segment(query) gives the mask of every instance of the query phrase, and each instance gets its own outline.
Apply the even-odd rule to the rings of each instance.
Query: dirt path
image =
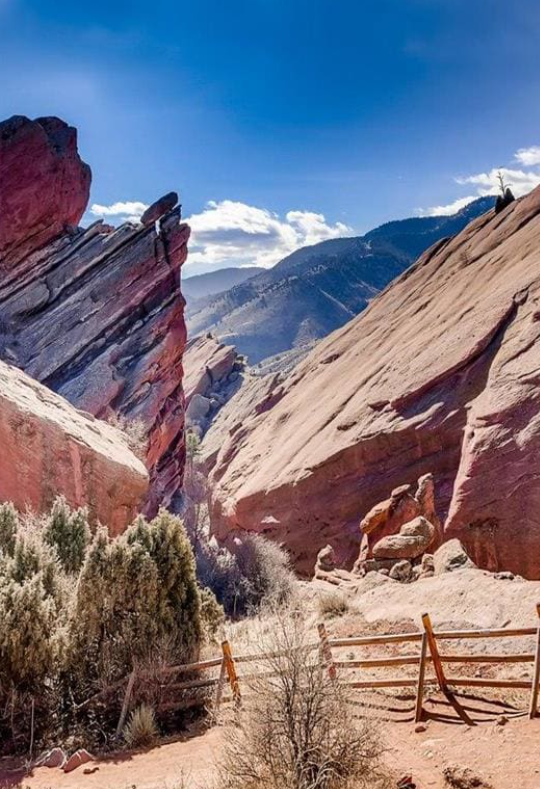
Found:
[[[515,787],[522,789],[540,789],[540,718],[530,722],[523,714],[500,708],[502,704],[474,696],[461,696],[457,708],[440,696],[432,696],[426,705],[428,721],[426,731],[417,734],[409,717],[409,704],[393,698],[388,708],[395,713],[393,720],[380,721],[381,733],[386,743],[386,761],[398,778],[410,773],[419,789],[447,789],[442,772],[445,766],[455,764],[467,766],[496,789]],[[188,740],[166,744],[147,753],[121,754],[115,759],[100,761],[96,772],[86,776],[81,768],[68,776],[58,770],[38,769],[32,773],[0,771],[0,788],[22,786],[29,789],[162,789],[206,789],[215,775],[215,763],[227,733],[227,727],[216,727]],[[501,712],[506,712],[507,722],[501,726]]]

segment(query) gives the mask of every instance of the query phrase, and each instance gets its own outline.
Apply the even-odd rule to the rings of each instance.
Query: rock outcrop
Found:
[[[540,578],[540,477],[535,471],[540,450],[540,305],[540,188],[495,214],[493,209],[471,223],[455,238],[437,243],[389,287],[361,315],[317,345],[313,352],[282,382],[264,411],[256,411],[222,442],[212,474],[214,529],[219,536],[235,530],[264,531],[289,547],[298,569],[311,575],[319,549],[330,543],[335,548],[339,562],[353,562],[359,551],[358,520],[394,488],[431,470],[437,480],[439,514],[445,519],[444,538],[459,537],[475,564],[493,570],[510,570],[529,578]]]
[[[91,177],[90,169],[77,154],[77,131],[56,117],[42,118],[32,121],[22,116],[15,116],[0,124],[0,272],[13,266],[35,249],[58,237],[70,226],[76,226],[82,217],[88,201]]]
[[[33,380],[20,370],[0,362],[0,445],[2,449],[0,460],[0,502],[11,501],[23,512],[29,507],[38,514],[49,510],[58,494],[62,494],[72,507],[88,506],[91,519],[106,524],[113,534],[121,533],[137,514],[148,490],[148,476],[144,465],[130,450],[122,433],[113,427],[77,410],[64,399]]]
[[[205,434],[218,412],[236,393],[242,384],[246,366],[244,357],[238,354],[233,346],[220,343],[211,333],[191,339],[187,344],[184,357],[184,388],[186,404],[186,426],[196,432],[201,437]]]
[[[9,229],[0,250],[0,358],[21,368],[77,406],[102,419],[114,414],[143,423],[148,436],[146,463],[152,477],[146,509],[152,515],[160,504],[173,504],[181,487],[185,457],[182,358],[186,339],[179,271],[187,256],[188,226],[180,222],[180,208],[171,208],[171,194],[151,207],[153,220],[148,225],[127,223],[116,229],[98,222],[85,229],[70,226],[78,221],[87,203],[90,174],[77,153],[75,131],[58,119],[32,121],[18,117],[1,125],[0,174],[11,173],[1,186],[0,227]]]

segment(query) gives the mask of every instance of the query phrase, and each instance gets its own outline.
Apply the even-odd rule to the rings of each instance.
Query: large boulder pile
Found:
[[[143,463],[131,452],[122,433],[110,425],[76,409],[65,400],[17,369],[0,361],[0,502],[11,501],[22,513],[29,508],[38,513],[48,512],[57,495],[61,493],[72,507],[87,506],[92,521],[106,524],[113,535],[121,533],[137,514],[148,490],[148,475]]]
[[[188,226],[182,222],[176,194],[172,192],[149,207],[144,223],[129,222],[116,229],[99,222],[84,228],[76,226],[87,204],[91,172],[78,155],[75,130],[56,118],[32,120],[20,116],[0,124],[0,358],[21,368],[80,408],[102,419],[115,418],[141,425],[147,439],[146,464],[152,479],[145,507],[152,516],[160,503],[174,506],[182,484],[185,459],[183,375],[182,360],[186,339],[183,299],[180,288],[180,269],[187,256]]]
[[[211,334],[193,337],[186,345],[184,360],[184,388],[186,404],[186,426],[201,437],[206,433],[220,410],[236,393],[241,386],[246,365],[245,358],[237,353],[234,347],[220,342]]]

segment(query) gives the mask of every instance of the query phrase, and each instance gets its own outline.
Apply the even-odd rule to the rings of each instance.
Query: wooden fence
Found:
[[[330,638],[323,623],[318,625],[318,640],[307,647],[313,651],[318,650],[320,663],[332,680],[338,680],[349,687],[359,689],[376,689],[408,687],[416,689],[415,723],[422,719],[425,684],[435,682],[443,693],[448,695],[452,688],[466,687],[530,689],[529,717],[534,718],[537,713],[540,672],[540,603],[537,607],[538,622],[535,627],[470,630],[435,631],[428,613],[422,616],[422,630],[417,632],[340,638]],[[160,671],[160,676],[177,676],[203,673],[219,667],[219,676],[214,678],[192,679],[168,686],[171,691],[186,691],[214,688],[213,708],[216,714],[222,703],[231,701],[238,707],[242,702],[242,683],[247,684],[261,674],[242,674],[241,667],[247,664],[259,663],[284,656],[284,652],[234,655],[229,641],[223,641],[221,655],[194,663],[168,667]],[[457,640],[522,638],[536,636],[536,647],[533,653],[503,654],[448,654],[440,650],[443,642]],[[458,664],[512,664],[533,663],[533,670],[531,680],[484,678],[447,675],[447,666]],[[356,659],[340,659],[339,652],[344,649],[399,645],[397,644],[419,644],[420,650],[414,654]],[[404,666],[418,666],[417,677],[395,677],[376,679],[367,677],[350,680],[339,676],[352,670],[388,669]],[[119,734],[124,726],[137,676],[134,671],[128,679],[117,730]],[[429,680],[426,676],[428,667],[433,667],[435,677]],[[227,687],[231,695],[224,696]]]

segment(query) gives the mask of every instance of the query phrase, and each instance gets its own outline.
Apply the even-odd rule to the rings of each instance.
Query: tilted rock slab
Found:
[[[0,124],[0,269],[13,265],[32,251],[62,234],[68,225],[78,225],[88,202],[91,178],[90,168],[77,155],[77,130],[56,117],[42,118],[32,121],[23,116],[14,116]]]
[[[143,463],[131,452],[122,433],[113,427],[77,410],[64,399],[33,380],[20,370],[0,362],[0,502],[11,501],[22,512],[29,508],[38,513],[48,511],[57,495],[63,494],[72,507],[88,506],[91,519],[107,525],[112,534],[120,534],[135,517],[148,491],[148,475]]]
[[[4,254],[0,243],[0,358],[17,366],[85,411],[104,419],[115,413],[144,423],[149,438],[146,461],[152,480],[145,511],[152,515],[160,504],[171,504],[182,484],[185,456],[184,433],[184,399],[182,387],[182,358],[186,339],[179,271],[187,256],[188,226],[180,222],[180,206],[160,216],[156,201],[151,225],[129,223],[115,229],[99,222],[85,229],[73,227],[57,235],[68,219],[78,221],[88,197],[75,173],[87,173],[87,166],[82,164],[71,134],[69,146],[47,151],[47,156],[56,156],[55,165],[72,189],[62,182],[64,191],[75,194],[72,208],[58,205],[57,183],[42,178],[39,200],[51,228],[55,227],[54,239],[45,243],[34,209],[20,214],[16,227],[20,238],[9,242],[19,253]],[[0,151],[0,173],[6,166],[4,152],[26,172],[41,173],[41,154],[31,143],[37,122],[21,119],[12,134],[13,121],[2,124],[4,139]],[[1,214],[5,205],[24,205],[27,198],[33,206],[34,192],[29,193],[15,180],[8,181],[11,196],[1,184],[0,228],[8,221]],[[59,127],[69,129],[57,119],[48,119],[48,127]]]
[[[364,313],[320,343],[280,386],[273,403],[224,437],[213,469],[213,517],[218,537],[238,529],[262,531],[272,517],[274,539],[289,547],[299,569],[310,575],[318,550],[330,543],[350,563],[358,553],[359,520],[392,489],[431,471],[437,482],[439,514],[446,517],[444,538],[459,537],[476,565],[493,570],[507,569],[530,578],[540,578],[540,330],[540,188],[496,214],[492,210],[471,223],[455,238],[440,242],[374,300]]]

